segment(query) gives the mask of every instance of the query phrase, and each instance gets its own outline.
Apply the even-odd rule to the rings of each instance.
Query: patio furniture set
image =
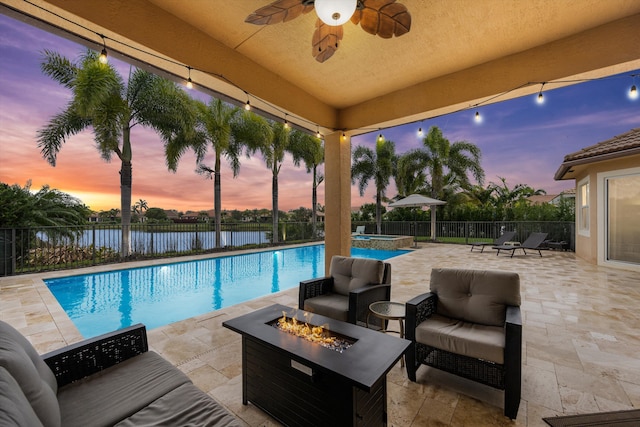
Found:
[[[384,261],[336,256],[331,259],[330,276],[301,282],[299,290],[299,309],[275,305],[223,322],[224,326],[242,335],[242,404],[252,403],[286,425],[387,425],[386,375],[398,360],[406,359],[407,377],[415,383],[419,366],[426,365],[505,391],[504,414],[511,419],[516,419],[520,399],[522,331],[519,276],[515,273],[454,269],[432,269],[429,292],[411,299],[406,305],[390,301],[391,265]],[[148,349],[145,326],[137,325],[75,344],[41,356],[22,335],[5,322],[0,323],[0,424],[35,426],[96,426],[173,425],[234,426],[242,424],[221,405],[194,385],[189,378],[159,355]],[[400,320],[400,337],[383,334],[389,320]]]
[[[187,376],[155,352],[148,350],[146,327],[137,325],[74,344],[40,356],[26,338],[10,325],[0,320],[0,425],[26,427],[74,427],[162,425],[169,426],[219,426],[238,427],[242,425],[225,408],[194,385]]]

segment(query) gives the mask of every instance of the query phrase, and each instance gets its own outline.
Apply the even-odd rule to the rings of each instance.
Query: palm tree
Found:
[[[536,190],[524,184],[517,184],[511,190],[508,186],[504,177],[498,177],[502,184],[498,184],[491,182],[488,187],[492,189],[496,195],[496,210],[502,211],[503,220],[511,219],[513,215],[512,210],[516,202],[532,195],[539,195],[546,194],[545,190],[540,189]]]
[[[324,149],[322,140],[306,133],[300,132],[296,130],[292,130],[290,137],[290,146],[289,150],[292,154],[295,166],[299,166],[302,160],[306,166],[307,173],[312,173],[312,211],[311,215],[312,229],[312,236],[316,237],[317,217],[317,188],[324,181],[324,176],[318,173],[317,168],[324,163]]]
[[[430,179],[431,197],[437,199],[444,199],[445,183],[455,183],[465,190],[473,187],[467,174],[471,173],[479,185],[483,185],[484,177],[484,172],[480,164],[481,153],[479,148],[475,145],[466,141],[459,141],[451,143],[442,134],[441,130],[435,126],[430,128],[428,134],[424,137],[422,151],[429,160],[426,167]]]
[[[173,144],[167,145],[166,153],[167,161],[170,170],[175,171],[180,157],[187,148],[191,147],[196,153],[196,160],[198,164],[196,172],[214,180],[214,204],[215,244],[217,248],[221,247],[221,230],[222,218],[221,195],[221,160],[223,156],[227,159],[231,167],[234,179],[239,173],[240,165],[239,158],[243,149],[243,143],[237,136],[243,135],[244,121],[251,117],[247,114],[243,114],[241,109],[230,105],[216,98],[212,98],[208,105],[198,100],[193,100],[197,110],[197,132],[189,139],[176,139]],[[209,147],[213,150],[214,162],[213,167],[205,165],[203,161]]]
[[[141,223],[143,219],[142,216],[143,212],[148,209],[148,205],[146,201],[142,199],[139,199],[132,207],[132,212],[135,214],[139,214],[140,216],[139,222],[140,221]]]
[[[64,142],[71,136],[91,127],[94,133],[97,146],[102,158],[109,162],[114,154],[121,162],[120,174],[122,227],[121,255],[124,259],[131,254],[130,237],[132,178],[132,156],[131,129],[137,125],[153,128],[166,143],[179,135],[185,136],[192,125],[189,97],[172,82],[143,70],[137,69],[130,71],[127,84],[111,65],[99,63],[97,53],[87,50],[76,63],[56,53],[46,49],[41,67],[44,73],[72,91],[72,98],[64,110],[53,117],[46,126],[38,131],[38,145],[43,156],[52,166],[56,166],[56,157]]]
[[[292,130],[282,122],[271,122],[268,129],[261,126],[262,130],[252,137],[248,143],[249,153],[260,151],[267,166],[272,171],[272,220],[273,234],[272,241],[274,244],[279,242],[279,230],[278,226],[279,222],[278,199],[278,177],[285,154],[289,150],[290,138]]]
[[[425,173],[425,169],[429,161],[429,159],[425,152],[421,150],[410,150],[410,151],[398,156],[397,160],[394,164],[393,175],[398,193],[395,199],[400,199],[408,196],[412,194],[421,194],[427,192],[427,178]]]
[[[357,146],[353,152],[353,156],[351,172],[352,176],[352,183],[358,182],[359,193],[362,197],[370,180],[374,179],[376,190],[376,215],[377,233],[381,235],[382,203],[388,185],[393,172],[393,166],[397,157],[395,153],[395,142],[389,141],[378,138],[376,144],[376,148],[375,152],[369,148],[364,146]]]

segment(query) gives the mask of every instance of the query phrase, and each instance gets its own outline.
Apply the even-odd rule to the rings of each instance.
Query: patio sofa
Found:
[[[146,327],[137,325],[74,344],[41,356],[23,335],[7,323],[0,321],[0,425],[62,427],[163,425],[168,426],[238,426],[242,425],[226,409],[194,385],[187,376],[156,353],[148,350]]]

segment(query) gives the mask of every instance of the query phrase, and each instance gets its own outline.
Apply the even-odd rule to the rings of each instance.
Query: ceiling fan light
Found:
[[[317,16],[326,24],[332,26],[338,26],[343,24],[350,20],[351,17],[355,11],[357,6],[357,0],[315,0],[314,6]]]

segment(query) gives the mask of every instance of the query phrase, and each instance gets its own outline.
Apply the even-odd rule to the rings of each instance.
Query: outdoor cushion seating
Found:
[[[481,247],[481,254],[483,251],[485,246],[498,246],[502,245],[506,242],[511,241],[515,237],[516,233],[513,231],[506,231],[493,242],[475,242],[471,243],[471,252],[474,248]]]
[[[545,248],[542,245],[546,238],[548,233],[533,232],[535,233],[531,233],[527,239],[519,245],[501,245],[493,246],[493,249],[498,249],[497,255],[499,255],[501,251],[511,251],[511,257],[513,257],[515,251],[519,249],[523,250],[523,251],[526,256],[526,249],[534,250],[538,251],[540,256],[542,256],[541,249]]]
[[[300,282],[299,295],[299,308],[311,312],[354,324],[365,324],[369,305],[377,301],[389,301],[391,290],[391,265],[380,260],[335,256],[331,260],[329,276]],[[384,326],[381,319],[371,319],[370,325],[380,327]]]
[[[517,273],[497,271],[450,269],[432,269],[430,281],[430,292],[417,296],[406,303],[406,338],[413,342],[406,355],[407,374],[411,381],[416,381],[416,371],[423,364],[499,389],[504,390],[504,415],[512,419],[516,418],[520,401],[521,389],[522,335],[520,281]]]
[[[160,425],[235,426],[242,425],[224,407],[195,386],[187,376],[155,352],[148,351],[146,328],[142,325],[137,325],[74,344],[41,356],[23,335],[7,323],[0,321],[0,425],[61,427]]]

